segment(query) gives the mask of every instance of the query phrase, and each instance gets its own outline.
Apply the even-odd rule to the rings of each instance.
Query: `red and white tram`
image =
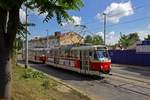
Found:
[[[111,64],[111,60],[109,57],[108,51],[106,47],[107,46],[99,45],[83,45],[79,46],[69,45],[64,45],[66,46],[55,47],[49,50],[47,49],[48,50],[43,49],[39,50],[33,50],[31,52],[31,59],[35,61],[40,61],[47,64],[57,67],[64,68],[62,69],[67,69],[75,71],[82,73],[91,74],[99,74],[100,72],[106,74],[108,74],[110,71]],[[34,51],[34,53],[32,52]],[[42,52],[44,53],[41,53]]]
[[[42,48],[29,48],[28,51],[28,57],[29,61],[43,63],[44,64],[47,60],[47,56],[46,55],[48,51],[48,49]]]

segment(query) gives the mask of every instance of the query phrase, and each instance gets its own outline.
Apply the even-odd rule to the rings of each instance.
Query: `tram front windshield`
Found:
[[[109,57],[108,54],[107,50],[97,50],[96,52],[95,50],[94,57],[95,59],[104,58],[108,58]]]

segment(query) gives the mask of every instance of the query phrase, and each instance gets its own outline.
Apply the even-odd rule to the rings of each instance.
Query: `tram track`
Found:
[[[142,79],[140,78],[138,79],[134,77],[130,76],[126,76],[114,73],[111,75],[114,77],[109,77],[108,75],[108,77],[112,79],[116,79],[117,81],[117,78],[120,78],[121,81],[122,80],[128,82],[131,84],[133,84],[137,86],[139,86],[145,88],[150,89],[150,81],[148,80]],[[114,78],[115,76],[116,78]],[[119,79],[118,79],[118,80],[119,80]]]
[[[104,78],[105,76],[104,80],[97,80],[93,81],[96,82],[96,83],[101,85],[103,82],[104,84],[103,83],[104,87],[106,83],[107,84],[113,86],[113,87],[123,89],[136,93],[149,97],[150,97],[150,82],[146,81],[139,80],[132,77],[125,77],[121,75],[115,74],[113,73],[111,76],[105,75]],[[149,92],[145,91],[142,91],[142,89],[145,90],[149,90]],[[117,81],[115,82],[113,84],[113,81]],[[138,88],[140,89],[136,89],[136,87]],[[119,84],[117,83],[118,81],[119,83]],[[132,88],[133,87],[135,88]]]
[[[122,78],[135,81],[145,83],[149,85],[150,85],[150,80],[138,78],[133,77],[130,75],[131,76],[127,75],[126,75],[115,73],[114,74],[113,72],[109,75]],[[128,76],[129,76],[129,77],[128,78]]]
[[[134,85],[131,83],[126,83],[119,85],[117,85],[107,82],[104,83],[112,86],[113,86],[117,88],[123,89],[136,93],[149,97],[150,97],[150,94],[145,93],[138,91],[128,88],[124,87],[126,85],[131,85],[140,87],[142,86],[135,85]],[[143,88],[144,87],[142,87],[142,88]]]
[[[103,86],[108,87],[108,85],[110,85],[118,89],[122,89],[127,90],[131,92],[132,92],[143,95],[149,97],[150,97],[150,94],[145,93],[138,91],[128,88],[122,86],[129,85],[130,85],[130,83],[126,83],[119,85],[113,84],[106,81],[101,82],[95,81],[93,82],[89,82],[87,83],[91,86],[94,86],[95,83],[102,85],[102,83],[104,83]],[[134,86],[135,86],[135,85],[134,84]],[[139,86],[138,85],[138,87],[139,87]],[[143,87],[142,86],[142,88],[143,88]]]
[[[131,89],[123,86],[128,85],[130,85],[143,88],[143,87],[138,85],[134,85],[131,83],[127,83],[119,85],[111,84],[112,83],[107,83],[105,84],[113,85],[115,87],[123,89],[128,90],[132,92],[144,95],[150,97],[150,94],[144,93],[137,90]],[[147,89],[147,88],[146,87],[146,89]]]

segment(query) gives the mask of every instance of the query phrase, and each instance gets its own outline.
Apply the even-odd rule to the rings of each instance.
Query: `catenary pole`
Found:
[[[25,44],[25,68],[28,68],[28,35],[27,30],[28,32],[27,21],[28,21],[27,16],[28,18],[27,11],[27,6],[25,11],[26,13],[26,31]]]
[[[48,38],[48,29],[46,29],[47,37],[47,42],[46,47],[48,50],[49,46],[48,41],[49,43]]]
[[[104,45],[106,45],[106,13],[103,13],[104,17]]]

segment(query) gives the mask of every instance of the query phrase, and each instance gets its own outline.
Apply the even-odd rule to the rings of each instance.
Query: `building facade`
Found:
[[[150,40],[146,40],[144,41],[138,41],[136,47],[136,52],[139,53],[150,53]]]
[[[84,43],[84,38],[78,34],[74,32],[68,32],[63,34],[62,34],[59,39],[60,43],[60,45],[64,45],[73,44],[79,44],[77,43],[82,44]]]
[[[69,32],[61,34],[60,32],[55,32],[54,35],[53,35],[46,37],[41,37],[32,39],[28,42],[29,46],[29,48],[51,48],[61,45],[75,44],[80,43],[84,43],[84,38],[78,34],[74,32]]]

